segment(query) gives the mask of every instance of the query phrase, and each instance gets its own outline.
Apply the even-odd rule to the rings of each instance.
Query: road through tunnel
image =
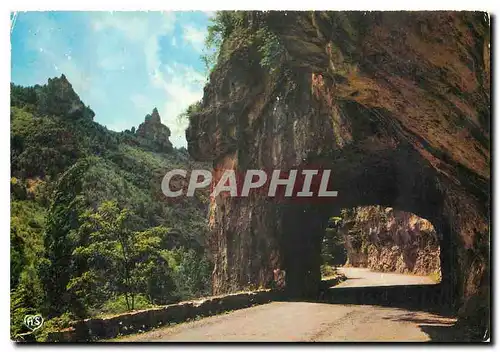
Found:
[[[379,12],[295,12],[243,13],[245,30],[229,34],[222,47],[231,49],[212,71],[197,110],[190,115],[186,136],[189,154],[199,160],[212,161],[215,169],[227,168],[242,172],[253,169],[286,171],[317,166],[332,172],[328,190],[339,191],[334,199],[312,198],[299,202],[292,198],[278,202],[260,193],[244,198],[218,198],[211,201],[209,244],[214,255],[213,293],[231,292],[250,287],[269,287],[273,280],[273,271],[278,268],[286,270],[286,291],[292,297],[314,297],[319,293],[321,239],[329,217],[343,209],[371,205],[377,205],[412,213],[430,222],[442,237],[440,244],[442,280],[461,316],[484,327],[489,324],[489,255],[490,151],[489,23],[487,14],[449,12],[415,13]],[[259,36],[271,32],[277,41],[276,68],[268,67]]]
[[[440,256],[441,287],[449,304],[453,306],[460,282],[460,276],[455,272],[457,268],[456,256],[453,252],[453,234],[444,226],[443,215],[443,198],[433,179],[433,171],[429,168],[422,168],[418,174],[411,174],[407,171],[412,162],[418,163],[419,154],[408,152],[404,154],[405,163],[400,161],[401,156],[396,153],[392,154],[376,155],[371,159],[364,154],[355,167],[343,167],[341,163],[334,165],[322,164],[321,167],[329,167],[332,171],[329,189],[338,191],[338,196],[330,199],[313,198],[308,202],[297,202],[297,199],[291,199],[283,208],[282,222],[283,226],[283,234],[281,244],[284,254],[284,267],[286,271],[286,289],[290,297],[317,297],[320,290],[322,255],[322,244],[327,227],[333,214],[341,214],[341,209],[377,204],[383,207],[389,207],[411,213],[416,219],[428,219],[438,232],[438,251],[434,254]],[[379,226],[382,224],[375,223],[371,226]],[[316,159],[314,165],[319,164]]]

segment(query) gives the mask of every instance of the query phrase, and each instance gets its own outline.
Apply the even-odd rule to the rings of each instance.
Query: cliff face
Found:
[[[246,198],[217,198],[212,201],[210,215],[211,235],[210,240],[215,260],[213,287],[216,293],[236,290],[251,285],[266,285],[272,278],[272,270],[278,267],[287,270],[287,288],[292,295],[314,295],[320,279],[320,242],[331,210],[364,205],[380,205],[410,212],[429,220],[443,237],[440,243],[443,280],[452,290],[452,295],[465,316],[476,315],[486,317],[489,292],[490,115],[490,81],[489,20],[485,13],[430,12],[270,12],[246,14],[243,23],[225,39],[219,61],[205,89],[200,111],[190,116],[190,125],[186,133],[189,153],[196,158],[213,162],[215,168],[246,169],[287,169],[317,164],[333,171],[329,189],[338,190],[338,197],[330,203],[276,203],[259,194]],[[273,34],[272,55],[263,56],[268,46],[258,35],[263,30]],[[270,68],[267,64],[269,56],[275,64]]]
[[[346,266],[367,267],[376,271],[382,271],[406,273],[421,275],[440,275],[440,258],[439,237],[430,222],[413,214],[379,206],[368,206],[364,207],[358,207],[351,211],[345,212],[339,231],[343,235],[347,257]]]
[[[144,122],[140,124],[138,128],[135,132],[137,136],[142,138],[154,145],[159,152],[171,152],[173,148],[172,144],[169,139],[171,133],[170,129],[166,126],[162,124],[160,114],[159,116],[158,110],[154,107],[152,114],[146,115]]]

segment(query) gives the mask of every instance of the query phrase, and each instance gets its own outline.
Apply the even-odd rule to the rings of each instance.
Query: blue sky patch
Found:
[[[199,12],[145,12],[21,12],[17,14],[11,35],[12,55],[12,82],[25,86],[46,83],[49,78],[65,74],[84,103],[90,106],[96,114],[95,120],[112,130],[119,131],[136,127],[144,120],[144,116],[157,107],[164,123],[172,130],[171,142],[177,147],[186,146],[184,132],[188,121],[179,121],[178,116],[192,103],[201,99],[206,78],[205,68],[200,58],[211,13]]]

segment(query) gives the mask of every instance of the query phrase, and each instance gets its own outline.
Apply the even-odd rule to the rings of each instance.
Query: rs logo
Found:
[[[33,331],[41,327],[42,326],[44,321],[42,316],[39,314],[35,314],[37,315],[26,315],[24,318],[24,323],[26,327]]]

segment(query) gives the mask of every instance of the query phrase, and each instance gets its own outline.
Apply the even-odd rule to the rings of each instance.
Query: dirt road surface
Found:
[[[273,302],[268,304],[257,306],[170,327],[162,328],[145,333],[121,338],[113,341],[128,342],[239,342],[327,342],[362,342],[377,341],[398,342],[413,341],[417,342],[432,341],[455,341],[457,336],[451,328],[457,319],[422,311],[411,311],[405,309],[366,305],[353,305],[301,302]],[[429,278],[409,275],[373,273],[366,269],[342,268],[349,280],[341,284],[345,287],[389,285],[400,284],[419,284],[434,283]]]

